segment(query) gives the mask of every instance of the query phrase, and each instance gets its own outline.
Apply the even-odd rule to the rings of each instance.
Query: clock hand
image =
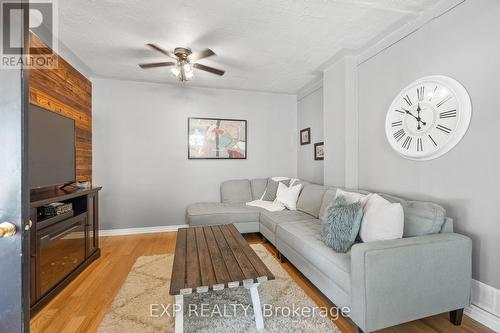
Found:
[[[420,114],[421,108],[420,109],[420,105],[418,102],[417,109],[417,130],[421,130],[420,122],[421,122]]]
[[[411,113],[410,111],[403,108],[401,109],[403,110],[407,113],[405,114],[408,114],[412,116],[416,119],[418,120],[418,117]]]
[[[421,128],[420,123],[422,123],[422,125],[426,126],[426,122],[422,121],[420,117],[421,116],[416,116],[408,110],[407,110],[404,108],[401,109],[405,111],[405,112],[413,117],[417,120],[417,130],[420,130]],[[417,111],[420,112],[419,107],[418,105]]]
[[[426,126],[426,122],[422,121],[420,115],[420,113],[423,109],[420,108],[420,104],[418,102],[417,110],[417,114],[418,118],[417,119],[419,123],[422,123],[422,125]],[[418,129],[420,129],[419,127]]]

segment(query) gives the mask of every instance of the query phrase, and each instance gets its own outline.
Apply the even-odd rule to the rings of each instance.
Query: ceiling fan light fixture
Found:
[[[194,53],[192,53],[191,49],[184,47],[176,47],[173,52],[164,49],[154,44],[150,43],[146,45],[168,57],[178,60],[175,62],[171,61],[158,63],[138,64],[143,69],[162,67],[171,67],[170,70],[181,82],[187,81],[193,78],[195,69],[211,73],[220,76],[224,75],[225,71],[195,62],[196,61],[216,54],[209,48]]]
[[[184,60],[179,60],[174,67],[173,67],[169,70],[181,81],[187,81],[193,78],[193,66],[188,62]]]
[[[189,71],[185,71],[184,74],[185,72],[184,76],[186,80],[190,80],[193,76],[193,72],[192,69]]]
[[[177,77],[179,77],[179,76],[181,72],[181,70],[179,62],[177,62],[177,64],[169,70]]]

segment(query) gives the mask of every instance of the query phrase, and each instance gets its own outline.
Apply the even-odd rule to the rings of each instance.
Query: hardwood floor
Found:
[[[69,333],[74,332],[95,332],[120,288],[124,282],[132,266],[138,257],[159,254],[174,253],[176,232],[127,236],[101,237],[101,258],[94,262],[44,308],[31,319],[31,332]],[[465,316],[462,325],[458,327],[451,324],[448,319],[447,313],[431,317],[382,330],[377,332],[392,333],[459,333],[494,332]],[[289,263],[284,263],[283,267],[291,276],[319,306],[334,306],[331,302],[323,295]],[[342,332],[357,333],[357,329],[350,319],[341,318],[333,321]],[[256,234],[248,234],[244,236],[249,243],[261,243],[260,235]],[[265,243],[266,248],[276,256],[276,251],[272,245]]]

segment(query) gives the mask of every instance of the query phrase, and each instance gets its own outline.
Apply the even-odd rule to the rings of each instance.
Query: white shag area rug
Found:
[[[127,333],[174,332],[173,306],[175,302],[174,297],[169,295],[170,279],[174,254],[139,257],[132,268],[124,284],[112,304],[98,330],[102,333]],[[260,243],[251,246],[275,276],[275,280],[263,282],[258,288],[263,309],[265,329],[260,332],[310,332],[339,333],[340,331],[336,326],[325,314],[324,309],[320,309],[293,280],[274,257]],[[230,333],[245,332],[256,332],[252,304],[249,291],[242,287],[184,296],[184,332],[226,332]]]

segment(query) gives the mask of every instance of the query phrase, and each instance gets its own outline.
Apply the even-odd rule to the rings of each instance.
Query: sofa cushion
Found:
[[[312,220],[292,222],[279,224],[276,229],[276,241],[279,249],[279,243],[282,242],[289,246],[318,270],[342,288],[346,293],[350,294],[350,251],[346,253],[338,253],[324,244],[321,237],[322,223],[317,219]]]
[[[337,188],[328,188],[324,194],[320,208],[319,212],[318,217],[322,222],[323,223],[325,223],[327,218],[327,212],[330,205],[334,200],[336,197]]]
[[[399,203],[402,205],[404,213],[404,228],[403,237],[409,237],[440,233],[445,222],[446,212],[444,208],[437,204],[429,202],[417,201],[410,201],[391,195],[380,193],[378,194],[390,202]]]
[[[251,186],[252,196],[253,200],[260,200],[262,197],[266,189],[268,180],[267,178],[258,178],[256,179],[252,179],[251,182]]]
[[[311,183],[307,181],[294,178],[293,180],[292,178],[290,185],[294,185],[301,184],[304,186],[308,184],[312,184]]]
[[[256,207],[247,206],[243,204],[212,203],[211,203],[195,203],[187,207],[187,218],[190,226],[205,225],[223,224],[247,222],[258,222],[261,210]]]
[[[296,211],[284,210],[285,211],[274,212],[266,211],[262,211],[260,217],[260,223],[267,227],[267,228],[273,232],[276,232],[276,226],[281,223],[292,222],[290,221],[310,220],[314,218],[312,216],[300,211]]]
[[[271,178],[269,178],[267,184],[265,192],[263,197],[262,200],[269,201],[274,201],[276,198],[277,191],[280,183],[284,184],[287,188],[289,185],[291,180],[289,178],[281,180],[275,180]]]
[[[320,209],[322,202],[323,197],[327,189],[325,186],[313,184],[305,184],[300,194],[299,198],[297,202],[297,209],[318,218]]]
[[[252,197],[250,182],[248,179],[243,179],[239,180],[231,180],[223,182],[220,187],[221,193],[221,203],[245,203],[253,200]]]

